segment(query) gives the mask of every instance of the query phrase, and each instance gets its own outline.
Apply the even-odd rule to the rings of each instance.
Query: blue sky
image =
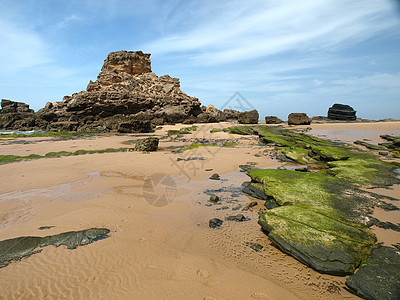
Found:
[[[0,0],[0,98],[26,102],[36,110],[43,107],[47,101],[61,101],[63,96],[84,90],[90,80],[95,80],[108,53],[120,50],[141,50],[152,55],[152,69],[159,76],[167,74],[181,79],[181,88],[188,94],[199,98],[204,105],[212,104],[221,109],[226,101],[238,90],[251,105],[259,110],[261,119],[266,115],[275,115],[285,119],[290,112],[306,112],[309,116],[324,115],[333,103],[349,104],[355,108],[359,117],[372,119],[389,118],[400,118],[400,1],[390,0],[310,0],[187,1],[57,0],[9,0]]]

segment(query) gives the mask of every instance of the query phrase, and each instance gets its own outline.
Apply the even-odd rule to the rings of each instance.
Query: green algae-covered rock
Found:
[[[348,278],[346,284],[350,289],[363,298],[377,300],[391,300],[400,299],[400,253],[396,249],[388,247],[380,247],[373,250],[371,255],[361,266],[358,272]]]
[[[318,156],[320,160],[327,161],[331,161],[346,160],[355,155],[354,151],[352,151],[349,149],[343,146],[342,147],[336,146],[327,146],[311,145],[311,149],[314,156]]]
[[[324,211],[332,216],[341,217],[355,222],[366,223],[368,219],[368,215],[372,212],[374,206],[380,206],[384,203],[381,201],[388,198],[362,190],[358,188],[350,182],[336,178],[316,173],[307,173],[288,170],[264,169],[252,169],[246,173],[252,180],[243,191],[251,190],[255,196],[276,204],[275,206],[292,205],[310,206],[321,211]]]
[[[320,212],[312,210],[308,207],[296,206],[283,206],[268,211],[268,212],[259,216],[259,223],[263,229],[269,232],[268,237],[281,249],[285,252],[289,253],[295,258],[318,271],[335,275],[342,275],[351,274],[370,252],[376,240],[375,236],[371,233],[362,225],[348,222],[343,219],[339,220]]]
[[[395,184],[399,184],[400,182],[393,171],[397,168],[394,164],[374,158],[363,158],[353,157],[344,161],[328,162],[329,170],[329,174],[334,175],[335,177],[359,184],[370,185],[377,187],[384,186],[389,186]]]
[[[69,249],[74,249],[79,246],[89,244],[97,240],[108,237],[110,230],[106,228],[92,228],[87,230],[77,231],[73,231],[57,234],[57,235],[42,237],[29,236],[21,237],[0,241],[0,268],[8,265],[12,261],[17,261],[23,258],[42,251],[41,248],[51,245],[56,246],[65,245]]]

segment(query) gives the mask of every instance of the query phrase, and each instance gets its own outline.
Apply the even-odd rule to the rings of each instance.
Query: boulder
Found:
[[[358,272],[348,278],[346,282],[346,285],[359,296],[366,299],[381,300],[391,300],[400,299],[400,277],[399,273],[400,267],[400,253],[396,249],[383,246],[373,250],[371,255],[361,266]]]
[[[150,137],[148,138],[142,139],[137,141],[134,148],[135,151],[155,151],[158,149],[159,139],[155,137]]]
[[[259,119],[259,115],[257,110],[254,109],[254,110],[242,112],[239,113],[238,118],[238,122],[242,124],[257,124]]]
[[[354,121],[356,120],[356,112],[351,106],[342,104],[334,104],[333,106],[328,109],[328,113],[327,115],[328,119],[333,120]]]
[[[288,124],[291,125],[308,125],[311,123],[311,119],[304,113],[290,113],[288,117]]]
[[[283,123],[283,121],[277,117],[275,116],[266,116],[265,119],[265,123],[268,124],[279,124]]]

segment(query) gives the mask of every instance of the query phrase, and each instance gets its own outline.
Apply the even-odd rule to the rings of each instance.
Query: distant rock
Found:
[[[196,123],[206,123],[239,120],[244,124],[256,124],[258,120],[258,111],[243,112],[227,109],[221,111],[211,105],[207,107],[203,106],[197,98],[189,96],[180,89],[180,82],[178,78],[173,78],[168,75],[158,76],[152,72],[151,66],[150,55],[139,51],[118,51],[109,53],[101,69],[96,81],[89,81],[86,90],[64,97],[61,102],[49,102],[36,113],[26,104],[3,99],[0,114],[0,129],[21,130],[39,129],[49,131],[115,131],[123,133],[148,132],[159,125],[181,123],[189,124]]]
[[[200,102],[197,98],[191,97],[180,90],[179,79],[166,75],[159,77],[152,73],[151,68],[150,54],[146,54],[140,51],[117,51],[109,54],[95,82],[90,81],[86,90],[63,98],[62,102],[49,103],[37,113],[40,117],[50,122],[78,122],[78,124],[71,125],[73,130],[116,130],[120,132],[148,132],[152,125],[181,123],[192,116],[194,118],[201,113]],[[113,122],[108,122],[111,117]]]
[[[47,122],[36,116],[33,110],[29,108],[29,105],[22,102],[17,102],[9,100],[2,99],[1,104],[2,109],[0,109],[0,129],[13,130],[17,129],[20,130],[28,130],[41,129],[47,125]]]
[[[288,124],[291,125],[308,125],[311,123],[311,119],[304,113],[290,113],[288,117]]]
[[[283,121],[277,117],[275,116],[266,116],[265,119],[265,123],[268,124],[279,124],[283,123]]]
[[[34,110],[29,108],[29,105],[22,102],[17,102],[9,100],[3,99],[1,101],[1,105],[2,109],[0,111],[1,114],[14,113],[34,113]]]
[[[356,121],[356,112],[351,106],[342,104],[334,104],[333,106],[329,108],[327,118],[333,120],[354,121]]]
[[[254,110],[242,112],[239,113],[238,118],[238,122],[242,124],[258,124],[259,116],[259,115],[258,111],[254,109]]]

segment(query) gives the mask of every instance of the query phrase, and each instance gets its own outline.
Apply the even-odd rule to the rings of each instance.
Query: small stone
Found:
[[[255,201],[251,202],[248,206],[250,208],[256,206],[258,203]]]
[[[209,200],[216,203],[218,202],[220,198],[218,196],[214,195],[210,196],[210,199]]]
[[[239,214],[234,216],[229,216],[225,219],[231,221],[242,222],[246,220],[246,218],[243,214]]]
[[[215,173],[213,175],[209,177],[209,179],[216,180],[220,180],[220,178],[219,174]]]
[[[257,252],[261,251],[263,248],[263,246],[257,243],[250,242],[246,242],[246,245],[249,246],[249,247]]]
[[[380,154],[378,155],[386,156],[390,153],[386,152],[380,151],[382,152],[377,152]]]
[[[205,169],[205,171],[212,171],[214,169]]]
[[[223,222],[223,221],[217,218],[212,218],[214,219],[210,219],[209,222],[209,227],[212,228],[217,228],[221,226]]]
[[[278,166],[277,169],[280,170],[288,170],[283,166]]]
[[[308,172],[308,166],[304,165],[305,166],[300,166],[295,168],[294,170],[296,171],[303,172]]]

